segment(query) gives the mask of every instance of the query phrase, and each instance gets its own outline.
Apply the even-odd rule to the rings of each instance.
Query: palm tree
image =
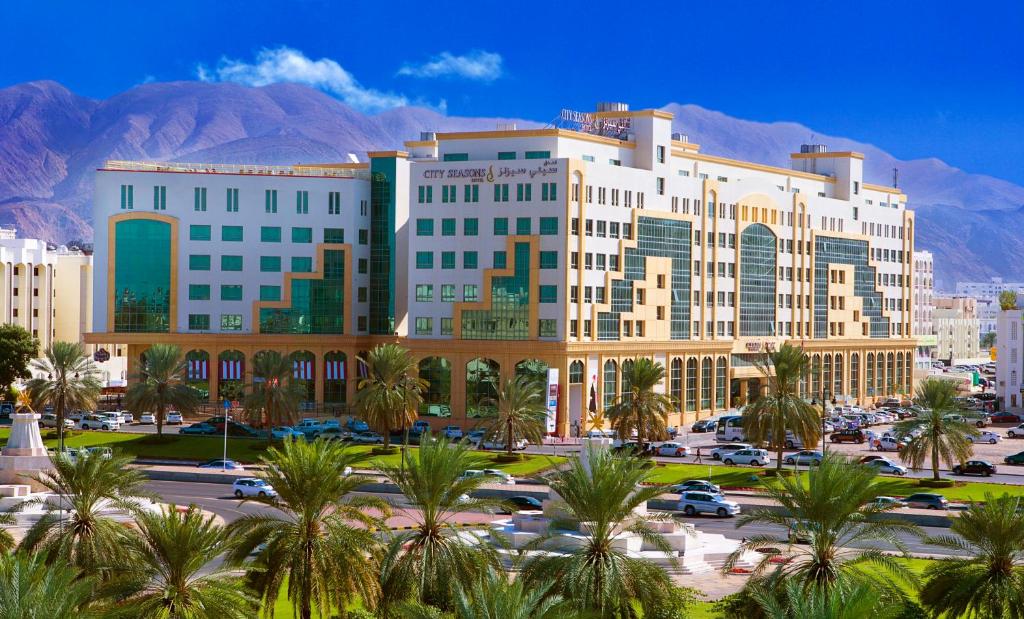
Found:
[[[25,385],[35,409],[39,409],[45,405],[52,405],[57,418],[57,426],[59,430],[59,451],[64,452],[64,420],[68,411],[76,409],[92,409],[102,388],[94,363],[86,354],[83,346],[79,343],[56,341],[45,352],[45,358],[34,360],[31,365],[33,372],[37,377],[29,380]]]
[[[276,351],[262,351],[253,359],[253,374],[260,378],[259,382],[254,380],[253,392],[245,397],[244,406],[250,417],[259,419],[263,412],[266,416],[268,441],[272,440],[271,427],[275,425],[290,425],[295,422],[297,411],[306,391],[294,378],[293,364],[288,358]]]
[[[623,440],[627,439],[635,429],[637,436],[639,453],[643,453],[646,442],[664,439],[667,432],[667,415],[675,408],[672,396],[655,391],[656,386],[663,383],[666,371],[661,364],[646,358],[638,358],[631,364],[623,366],[623,380],[628,386],[620,398],[606,413],[612,427]]]
[[[46,564],[40,555],[33,553],[0,554],[0,619],[19,619],[36,618],[59,619],[79,619],[102,616],[89,608],[95,585],[94,578],[82,575],[72,566],[64,563]]]
[[[341,608],[356,599],[371,601],[378,597],[378,543],[372,530],[384,527],[383,519],[391,513],[388,504],[377,497],[352,495],[367,479],[361,476],[343,474],[346,468],[357,461],[360,456],[336,442],[317,440],[309,443],[303,441],[285,442],[282,449],[272,448],[261,459],[265,467],[258,475],[276,490],[278,496],[250,499],[273,507],[278,510],[244,516],[230,525],[229,530],[236,542],[227,555],[228,565],[241,566],[253,552],[257,559],[249,571],[250,582],[262,598],[266,616],[271,616],[280,589],[287,580],[287,594],[300,618],[309,619],[315,606],[321,614],[329,613],[332,607]],[[374,509],[380,516],[370,515],[368,508]]]
[[[766,533],[748,537],[730,557],[723,569],[728,572],[747,551],[789,544],[793,553],[789,562],[778,565],[773,575],[784,580],[795,580],[805,587],[829,588],[839,584],[865,582],[896,595],[890,576],[895,575],[914,583],[916,578],[886,551],[889,545],[906,555],[907,549],[901,535],[917,535],[917,527],[905,521],[890,518],[885,514],[894,507],[877,503],[876,471],[868,467],[847,464],[841,456],[831,453],[824,456],[819,466],[809,470],[807,479],[782,477],[764,488],[763,495],[779,507],[752,510],[738,518],[737,528],[752,525],[774,525],[785,529],[787,533],[783,539]],[[761,576],[770,565],[771,556],[766,554],[753,572]],[[793,541],[806,540],[808,545],[793,546]]]
[[[405,428],[415,422],[422,399],[422,393],[428,386],[428,382],[412,374],[417,370],[417,365],[408,350],[396,344],[381,344],[372,349],[366,359],[358,358],[366,366],[366,376],[359,380],[354,405],[369,426],[383,435],[384,448],[390,447],[390,431],[397,427]]]
[[[378,470],[403,493],[411,509],[406,514],[415,521],[412,530],[396,535],[388,547],[383,562],[379,603],[384,616],[393,611],[396,604],[411,598],[447,610],[452,606],[453,583],[474,581],[489,569],[499,569],[496,551],[472,532],[456,528],[455,521],[460,514],[498,506],[496,501],[466,498],[488,480],[485,476],[463,477],[463,473],[470,468],[480,468],[485,461],[478,458],[467,443],[449,445],[425,435],[415,457],[403,468],[377,463]]]
[[[178,345],[162,344],[153,344],[144,353],[139,372],[131,378],[133,382],[126,395],[127,406],[136,411],[155,411],[157,434],[161,435],[167,410],[177,410],[186,415],[192,413],[198,405],[198,392],[187,383],[187,361]]]
[[[672,581],[665,570],[643,559],[632,557],[612,544],[621,531],[637,534],[658,550],[672,552],[667,543],[650,525],[649,519],[636,516],[634,511],[662,492],[662,488],[641,486],[649,474],[643,462],[588,447],[587,462],[578,457],[572,458],[567,468],[554,474],[550,480],[550,491],[562,499],[561,509],[576,523],[586,522],[590,534],[569,552],[535,553],[523,565],[522,578],[531,587],[553,586],[552,591],[571,601],[574,607],[601,617],[635,616],[634,600],[648,614],[672,592]],[[542,550],[558,534],[561,523],[555,522],[550,533],[539,540],[535,547]]]
[[[756,366],[768,384],[768,392],[747,405],[743,417],[744,433],[748,440],[758,443],[769,441],[776,451],[776,469],[781,472],[787,431],[790,431],[806,445],[813,445],[821,438],[822,420],[815,408],[798,395],[800,378],[806,374],[809,362],[806,354],[800,349],[784,343],[777,351],[766,353],[756,362]]]
[[[66,563],[88,574],[96,574],[106,577],[123,567],[122,550],[130,538],[129,530],[108,515],[111,508],[127,513],[136,507],[139,499],[149,496],[143,489],[146,478],[136,469],[129,467],[133,458],[121,455],[106,457],[81,450],[74,460],[66,456],[52,458],[52,470],[43,472],[32,478],[50,492],[61,497],[62,505],[66,502],[71,514],[65,515],[65,511],[47,512],[28,530],[19,547],[20,551],[40,554],[49,563]],[[21,508],[42,503],[40,498],[20,504]]]
[[[572,619],[580,616],[559,595],[547,595],[551,584],[529,589],[523,581],[518,579],[510,583],[505,571],[490,570],[469,586],[463,583],[455,583],[456,592],[451,619]],[[439,616],[438,609],[414,603],[402,607],[400,613],[403,619],[433,619]]]
[[[796,617],[803,619],[861,619],[865,617],[876,619],[895,619],[904,610],[902,606],[891,603],[881,591],[866,583],[857,583],[850,586],[843,585],[831,588],[805,587],[797,580],[788,580],[782,586],[781,597],[777,588],[770,588],[763,584],[756,584],[750,587],[751,595],[767,619],[790,619]]]
[[[963,412],[956,402],[956,386],[952,382],[934,378],[925,379],[918,387],[915,396],[915,403],[926,409],[915,417],[896,424],[893,429],[897,435],[910,435],[915,432],[920,432],[911,438],[900,452],[900,457],[912,467],[918,470],[929,458],[934,480],[940,480],[939,466],[942,461],[949,467],[969,459],[973,452],[973,445],[970,439],[979,435],[978,429],[951,416]]]
[[[0,529],[0,555],[5,555],[10,553],[17,545],[15,540],[9,530],[5,529]],[[4,512],[0,514],[0,526],[8,527],[17,525],[16,520],[12,514]]]
[[[507,455],[511,456],[516,441],[522,438],[537,444],[542,443],[547,423],[547,412],[542,387],[522,375],[505,382],[498,394],[493,411],[485,414],[481,424],[485,431],[484,440],[501,440],[505,442]]]
[[[139,535],[132,538],[127,551],[133,558],[131,571],[122,581],[113,583],[112,589],[117,592],[118,602],[108,609],[106,616],[151,619],[221,619],[247,619],[256,613],[256,602],[226,571],[226,567],[214,565],[219,556],[230,547],[223,527],[214,524],[214,516],[205,517],[195,505],[180,513],[172,504],[157,513],[140,510],[134,515]]]
[[[935,616],[962,617],[1024,618],[1024,510],[1020,498],[1004,494],[999,498],[987,494],[984,503],[974,503],[951,522],[950,535],[926,538],[925,542],[951,551],[952,558],[931,563],[925,570],[925,583],[920,592],[921,604]]]

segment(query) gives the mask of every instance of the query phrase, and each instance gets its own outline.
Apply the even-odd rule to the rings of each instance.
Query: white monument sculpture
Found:
[[[28,487],[39,492],[45,489],[31,478],[42,472],[52,470],[52,463],[42,440],[38,422],[41,416],[33,412],[20,412],[12,415],[12,422],[10,438],[0,454],[0,486],[25,486],[24,492],[28,493]],[[14,496],[20,496],[21,489],[0,488],[0,496],[11,496],[10,492],[15,492]]]

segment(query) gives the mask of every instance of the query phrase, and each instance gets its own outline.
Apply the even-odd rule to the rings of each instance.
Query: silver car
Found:
[[[688,516],[693,516],[700,513],[711,513],[723,518],[740,514],[740,507],[738,503],[725,499],[723,495],[692,491],[683,493],[676,508]]]

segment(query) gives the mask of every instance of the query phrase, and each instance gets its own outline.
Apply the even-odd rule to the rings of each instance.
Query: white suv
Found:
[[[726,499],[721,495],[704,492],[691,491],[682,493],[677,509],[683,511],[688,517],[701,513],[712,513],[722,517],[733,516],[740,513],[740,507],[738,503]]]
[[[723,463],[727,465],[738,464],[745,464],[755,466],[760,466],[769,464],[771,459],[767,451],[763,449],[742,449],[723,457]]]
[[[726,444],[711,450],[710,454],[713,460],[721,460],[725,457],[740,450],[750,449],[752,445],[745,443],[733,443],[731,444]]]
[[[183,422],[183,418],[180,412],[174,411],[167,413],[166,420],[167,425],[181,425]]]
[[[83,430],[89,430],[91,429],[107,431],[119,431],[120,423],[112,418],[108,418],[97,415],[87,415],[80,421],[80,428]]]

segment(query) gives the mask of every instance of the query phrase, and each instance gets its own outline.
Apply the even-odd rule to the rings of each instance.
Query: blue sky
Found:
[[[6,2],[0,28],[0,86],[36,79],[55,79],[85,97],[104,98],[149,80],[226,79],[256,84],[297,77],[368,111],[408,102],[440,107],[454,115],[512,116],[547,122],[563,107],[588,110],[598,100],[625,100],[635,107],[660,106],[670,102],[693,103],[743,118],[762,121],[793,120],[819,131],[873,143],[902,158],[937,157],[968,171],[986,173],[1024,184],[1024,2],[761,2],[703,1],[650,4],[613,2],[376,2],[177,0],[165,3]]]

